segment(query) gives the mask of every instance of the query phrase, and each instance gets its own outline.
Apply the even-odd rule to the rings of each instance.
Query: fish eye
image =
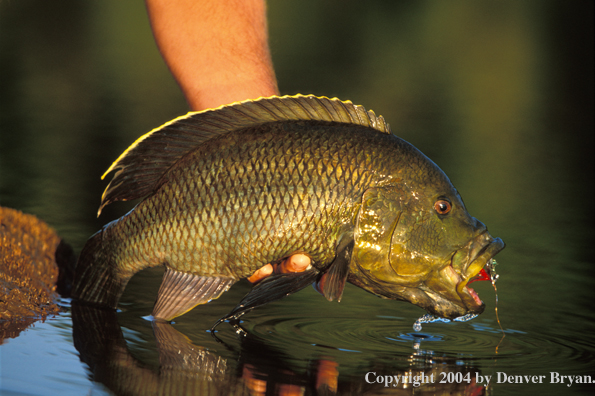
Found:
[[[444,199],[440,199],[436,201],[434,205],[434,209],[437,213],[441,215],[445,215],[449,213],[451,211],[452,207],[451,203],[448,201]]]

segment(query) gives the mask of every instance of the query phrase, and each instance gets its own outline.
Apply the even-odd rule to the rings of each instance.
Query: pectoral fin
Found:
[[[230,313],[218,320],[211,329],[212,332],[221,322],[231,319],[237,319],[254,308],[282,298],[299,291],[314,282],[319,275],[319,271],[314,268],[298,273],[290,273],[274,275],[267,277],[255,286],[251,290]]]
[[[169,321],[187,312],[196,306],[217,298],[224,292],[227,291],[236,280],[228,277],[212,277],[200,276],[182,272],[167,268],[166,269],[158,294],[157,300],[152,313],[153,319]]]
[[[335,300],[340,301],[349,272],[349,268],[354,244],[353,234],[348,238],[343,238],[337,249],[337,255],[335,259],[331,264],[328,269],[319,279],[315,285],[315,289],[325,297],[329,301]]]

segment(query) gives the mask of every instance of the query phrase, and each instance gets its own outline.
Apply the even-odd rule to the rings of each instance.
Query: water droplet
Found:
[[[459,322],[465,322],[473,319],[477,317],[479,315],[477,314],[470,313],[456,318],[452,320]]]
[[[439,322],[448,323],[452,321],[450,319],[444,318],[431,314],[426,314],[421,317],[417,319],[412,328],[417,332],[421,331],[423,323],[434,323]],[[453,321],[461,322],[465,322],[473,319],[479,315],[470,313],[453,319]]]
[[[490,272],[491,282],[495,292],[495,313],[498,324],[503,334],[502,338],[496,347],[495,352],[497,355],[498,353],[499,346],[505,336],[505,333],[500,321],[498,313],[498,296],[497,291],[496,282],[500,276],[495,272],[495,267],[497,264],[496,260],[490,259],[487,265]]]
[[[418,320],[414,323],[413,328],[415,331],[421,331],[422,327],[421,324],[425,323],[429,323],[442,322],[446,323],[450,322],[450,320],[445,318],[442,318],[438,316],[431,314],[428,313],[417,319]]]

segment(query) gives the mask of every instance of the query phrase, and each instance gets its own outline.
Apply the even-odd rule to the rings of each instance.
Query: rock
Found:
[[[56,303],[58,297],[57,288],[67,295],[71,269],[74,267],[75,257],[71,248],[65,244],[52,228],[34,216],[10,208],[0,207],[0,340],[9,337],[16,337],[18,333],[35,321],[60,312]]]

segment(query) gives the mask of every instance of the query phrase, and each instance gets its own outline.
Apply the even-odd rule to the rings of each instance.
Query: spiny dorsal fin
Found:
[[[103,194],[98,216],[105,205],[115,201],[124,201],[144,197],[153,191],[161,177],[169,168],[184,156],[206,141],[235,130],[273,122],[306,120],[327,121],[360,125],[372,128],[384,133],[390,133],[390,127],[381,116],[376,116],[373,111],[367,111],[361,106],[356,106],[352,102],[313,96],[297,95],[293,96],[273,97],[235,103],[199,112],[192,112],[177,118],[142,136],[129,147],[110,167],[101,178],[113,171],[117,171]]]

